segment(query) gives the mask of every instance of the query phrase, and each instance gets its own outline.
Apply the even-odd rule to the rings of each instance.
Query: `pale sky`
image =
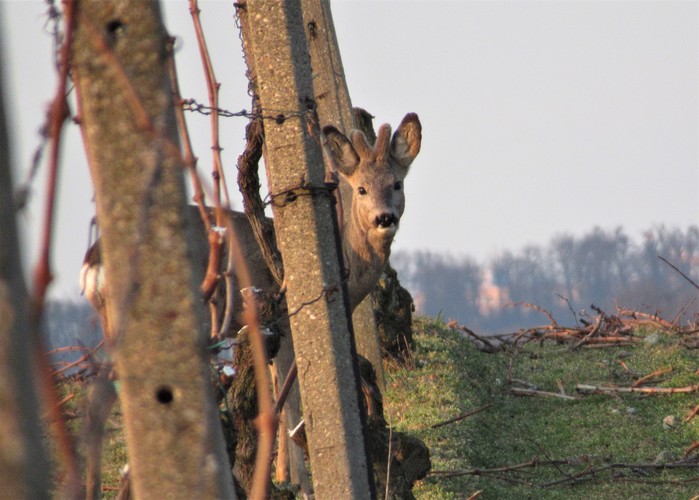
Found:
[[[407,206],[394,249],[424,249],[473,257],[482,262],[506,249],[516,251],[528,243],[546,245],[552,236],[565,232],[579,236],[598,226],[609,230],[621,225],[632,238],[656,224],[683,227],[699,224],[699,4],[694,1],[484,1],[478,2],[334,1],[332,9],[352,102],[376,115],[375,126],[387,121],[395,127],[406,112],[417,112],[423,124],[423,148],[406,181]],[[35,0],[0,0],[1,29],[4,54],[2,69],[14,134],[15,183],[23,180],[39,140],[37,133],[55,89],[51,37],[45,30],[45,3]],[[87,243],[89,221],[93,214],[92,190],[77,127],[69,125],[64,146],[58,220],[52,264],[56,276],[52,296],[75,297],[79,294],[78,274]],[[221,106],[234,112],[249,107],[243,61],[231,1],[200,0],[202,18],[221,89]],[[183,96],[206,103],[206,93],[187,3],[179,0],[163,1],[168,31],[179,38],[177,56]],[[235,160],[242,150],[245,118],[224,119],[221,139],[230,186],[235,184]],[[28,268],[35,264],[44,183],[36,181],[32,209],[21,215]],[[211,166],[208,118],[189,116],[200,168],[206,174]]]

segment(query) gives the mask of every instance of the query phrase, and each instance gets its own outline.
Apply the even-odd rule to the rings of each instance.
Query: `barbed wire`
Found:
[[[341,292],[341,286],[331,285],[323,288],[319,294],[314,298],[307,301],[301,303],[294,311],[290,312],[286,315],[286,320],[300,313],[303,309],[312,305],[318,302],[324,298],[330,303],[334,299],[333,295]],[[284,318],[280,318],[278,321],[273,322],[273,324],[279,321]]]
[[[263,200],[265,206],[283,207],[297,200],[299,196],[308,196],[312,197],[319,196],[325,196],[335,201],[333,194],[338,187],[338,183],[326,183],[322,186],[314,186],[301,182],[300,184],[275,193],[268,193]]]
[[[308,114],[308,110],[301,111],[283,110],[270,110],[260,109],[260,111],[249,111],[245,109],[238,111],[232,111],[219,107],[215,108],[199,102],[193,98],[181,99],[181,104],[184,110],[208,116],[216,111],[220,116],[225,118],[236,117],[244,117],[252,120],[256,119],[271,120],[280,124],[292,117],[304,117]],[[311,108],[314,106],[309,104]]]
[[[61,11],[55,4],[55,0],[46,0],[47,5],[46,18],[44,25],[44,31],[52,37],[53,41],[53,50],[54,64],[56,71],[60,71],[60,59],[59,55],[60,51],[60,47],[63,41],[63,31],[61,28],[63,17]]]

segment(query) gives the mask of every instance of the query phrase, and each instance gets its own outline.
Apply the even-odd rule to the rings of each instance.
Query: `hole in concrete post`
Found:
[[[125,27],[121,20],[115,19],[110,21],[106,24],[106,28],[109,34],[117,35],[123,33]]]
[[[171,388],[167,386],[162,386],[156,390],[156,398],[158,402],[165,405],[170,404],[174,400],[174,396],[173,392]]]
[[[109,45],[112,46],[116,43],[118,39],[124,37],[126,33],[126,25],[119,19],[114,19],[106,23],[105,27],[106,31],[106,40]]]

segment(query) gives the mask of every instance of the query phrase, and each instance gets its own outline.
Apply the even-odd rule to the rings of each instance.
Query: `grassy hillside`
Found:
[[[414,493],[418,499],[467,499],[473,495],[481,499],[690,499],[699,494],[699,449],[685,453],[699,438],[699,417],[684,420],[699,403],[699,392],[672,394],[577,394],[576,384],[629,387],[640,378],[658,371],[642,385],[655,388],[686,387],[699,383],[699,355],[691,346],[695,334],[662,333],[657,331],[633,331],[633,346],[572,349],[576,342],[531,341],[494,353],[483,353],[462,333],[434,320],[422,318],[415,322],[416,347],[407,366],[388,365],[385,401],[386,418],[396,430],[407,432],[425,441],[431,450],[433,469],[429,476],[415,486]],[[127,462],[118,404],[107,423],[103,459],[105,497],[113,497],[119,481],[119,469]],[[63,408],[68,416],[82,416],[83,382],[63,383],[64,393],[77,394]],[[488,405],[476,414],[447,423],[451,419]],[[525,396],[513,394],[512,389],[526,390],[535,395]],[[77,428],[83,418],[69,420]],[[569,399],[541,393],[565,394]]]
[[[576,384],[629,387],[639,378],[660,370],[660,374],[645,381],[644,387],[684,387],[699,383],[699,355],[687,345],[687,336],[649,331],[633,334],[639,341],[630,346],[570,349],[576,342],[532,341],[515,348],[495,353],[483,353],[460,333],[435,320],[421,319],[416,325],[416,348],[409,368],[389,367],[386,397],[386,416],[398,430],[414,433],[431,447],[433,472],[413,490],[418,498],[468,498],[472,495],[485,499],[569,499],[574,498],[597,499],[626,498],[690,499],[699,493],[699,464],[696,452],[684,453],[699,437],[699,417],[684,420],[699,402],[698,393],[674,394],[577,394]],[[519,396],[511,392],[515,388],[575,396],[571,400],[549,395]],[[431,426],[486,405],[491,405],[475,415],[435,428]]]

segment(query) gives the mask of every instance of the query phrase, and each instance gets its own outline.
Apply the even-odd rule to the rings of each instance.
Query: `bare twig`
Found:
[[[390,415],[389,413],[388,431],[389,429],[388,441],[387,464],[386,476],[385,499],[386,500],[390,499],[390,478],[392,458],[392,434],[393,428],[392,428]]]
[[[430,428],[434,429],[459,421],[476,414],[489,408],[494,405],[492,402],[475,409],[444,421],[431,425]]]
[[[54,370],[54,377],[62,374],[68,370],[83,363],[94,356],[94,353],[98,351],[104,344],[104,340],[102,340],[93,348],[84,353],[81,357],[74,361],[66,364],[59,369]],[[83,348],[81,349],[84,351],[87,349]]]
[[[190,136],[185,118],[184,113],[176,63],[174,55],[174,39],[170,39],[167,46],[168,50],[168,69],[175,107],[175,114],[181,141],[183,146],[183,156],[185,168],[189,171],[190,177],[194,191],[194,199],[199,209],[201,219],[207,231],[211,230],[211,226],[206,208],[206,199],[200,178],[196,169],[197,159],[194,155]]]
[[[519,306],[532,309],[546,316],[554,327],[557,327],[558,325],[551,313],[547,310],[535,304],[530,303],[526,302],[517,302],[510,305],[515,307]]]
[[[590,341],[599,331],[602,324],[602,320],[601,316],[598,316],[595,321],[595,325],[594,326],[587,335],[573,346],[572,345],[571,350],[576,350],[584,344]]]
[[[633,374],[633,373],[627,364],[627,363],[622,360],[619,360],[619,363],[622,367],[628,373]]]
[[[221,183],[223,186],[224,203],[226,207],[230,207],[230,202],[221,159],[221,150],[219,139],[218,93],[220,88],[220,84],[216,79],[212,63],[201,23],[198,0],[190,0],[190,11],[194,25],[200,52],[200,56],[204,69],[211,111],[211,128],[213,159],[213,163],[212,176],[214,180],[214,200],[217,211],[217,224],[221,227],[223,214],[220,211],[220,205]]]
[[[572,306],[568,298],[560,294],[556,294],[558,297],[566,303],[575,321],[576,325],[576,327],[579,327],[579,323],[577,315]]]
[[[276,415],[280,413],[293,384],[296,379],[298,371],[296,361],[294,360],[291,366],[283,384],[282,388],[276,401],[273,410]]]
[[[679,269],[665,258],[659,255],[657,255],[658,258],[664,262],[683,277],[686,280],[695,288],[699,291],[699,286],[695,282]]]
[[[273,450],[278,421],[277,415],[273,410],[271,390],[271,384],[269,376],[267,352],[261,335],[256,305],[252,304],[244,309],[244,320],[250,330],[249,340],[252,348],[258,408],[258,417],[256,422],[258,433],[257,451],[252,490],[248,497],[255,499],[267,498],[270,479]],[[233,245],[228,251],[234,254],[236,268],[243,288],[251,286],[251,277],[241,249],[240,243],[232,228],[232,223],[230,229]]]
[[[228,252],[226,268],[224,275],[224,280],[226,288],[225,297],[226,302],[224,312],[224,316],[219,329],[218,334],[219,339],[225,338],[228,333],[233,316],[234,304],[234,295],[235,293],[233,279],[235,264],[235,258],[234,251],[235,247],[234,230],[231,220],[227,217],[226,222],[227,226],[226,237]],[[211,249],[210,253],[213,254],[215,250]]]
[[[446,471],[433,470],[428,473],[429,476],[444,477],[455,477],[467,475],[471,475],[480,476],[504,473],[550,465],[567,465],[571,462],[569,459],[563,460],[550,460],[542,461],[535,458],[528,462],[511,465],[506,465],[501,467],[486,469],[475,468],[458,470]]]

